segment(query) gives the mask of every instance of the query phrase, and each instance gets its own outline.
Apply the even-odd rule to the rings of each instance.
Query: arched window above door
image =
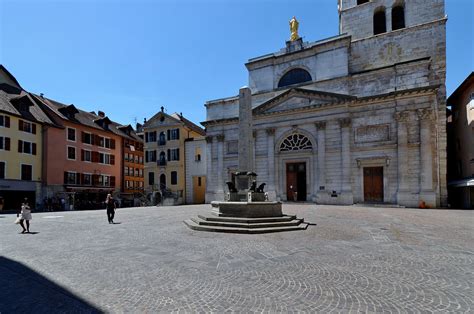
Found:
[[[284,139],[280,146],[280,152],[293,151],[306,150],[310,150],[313,148],[312,143],[307,137],[301,134],[295,133],[296,134],[291,134],[291,135]]]
[[[308,71],[305,70],[301,68],[296,68],[289,71],[282,76],[280,80],[279,79],[278,87],[282,87],[309,81],[312,81],[312,78]]]

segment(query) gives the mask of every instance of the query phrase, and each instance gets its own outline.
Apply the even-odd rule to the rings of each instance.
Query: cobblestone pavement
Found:
[[[105,211],[42,213],[33,214],[32,229],[38,234],[19,234],[20,228],[13,224],[14,215],[0,215],[0,286],[0,313],[25,311],[46,312],[66,311],[83,312],[105,311],[110,312],[322,312],[472,312],[474,295],[474,211],[328,206],[302,204],[283,206],[284,212],[297,215],[312,223],[307,230],[259,235],[227,234],[193,231],[182,224],[184,219],[209,212],[210,205],[118,209],[115,225],[107,224]]]

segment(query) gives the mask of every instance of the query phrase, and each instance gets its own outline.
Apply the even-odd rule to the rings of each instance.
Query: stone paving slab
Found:
[[[0,313],[37,312],[201,312],[401,312],[469,313],[473,309],[474,216],[472,211],[326,206],[308,204],[294,205],[284,204],[283,211],[315,224],[304,231],[255,235],[199,232],[186,227],[182,220],[210,213],[210,205],[118,209],[115,225],[108,224],[105,211],[34,213],[31,230],[37,234],[19,234],[20,227],[13,224],[14,215],[0,214],[0,286]]]

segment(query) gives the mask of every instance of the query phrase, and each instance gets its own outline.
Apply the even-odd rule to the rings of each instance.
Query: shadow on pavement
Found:
[[[104,313],[86,301],[75,295],[66,289],[51,281],[30,268],[16,261],[0,256],[0,286],[3,290],[0,294],[0,313],[55,313],[59,312],[68,313],[72,312],[85,313]]]

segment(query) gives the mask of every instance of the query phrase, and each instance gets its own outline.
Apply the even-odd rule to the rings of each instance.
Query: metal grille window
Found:
[[[280,146],[280,152],[291,151],[305,150],[309,150],[313,149],[311,141],[305,136],[301,134],[292,134],[285,139]]]

